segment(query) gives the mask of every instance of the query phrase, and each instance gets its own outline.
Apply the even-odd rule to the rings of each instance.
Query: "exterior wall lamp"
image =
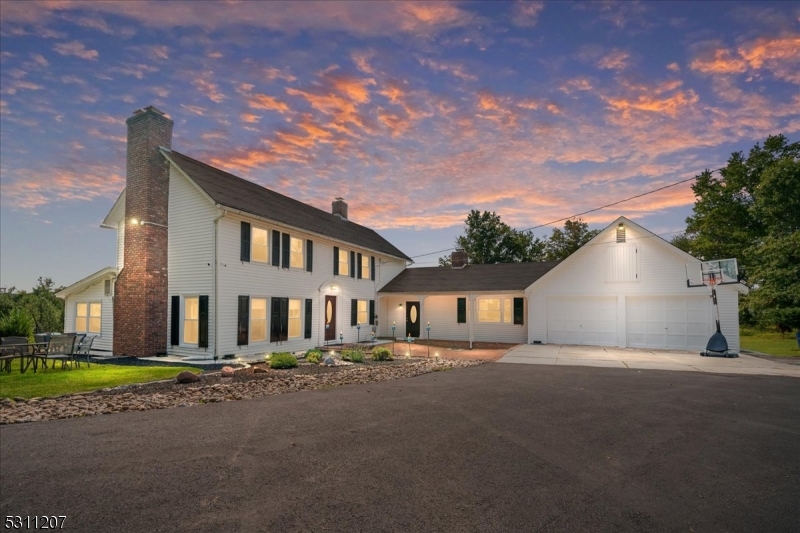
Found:
[[[130,223],[134,225],[144,226],[145,225],[152,225],[165,228],[169,228],[167,227],[169,226],[149,221],[140,220],[135,218],[131,218],[133,219],[130,219]]]

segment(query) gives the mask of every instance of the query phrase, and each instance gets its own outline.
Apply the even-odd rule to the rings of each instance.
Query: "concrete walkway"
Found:
[[[800,377],[800,366],[755,357],[741,354],[738,358],[701,357],[698,352],[633,349],[606,347],[549,344],[547,345],[519,345],[508,352],[497,362],[548,365],[585,366],[642,369],[670,370],[751,375],[764,375]]]

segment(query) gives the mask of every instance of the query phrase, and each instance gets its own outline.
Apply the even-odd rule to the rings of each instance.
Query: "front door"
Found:
[[[417,339],[420,335],[420,303],[417,301],[406,302],[406,334]]]
[[[325,341],[336,340],[336,296],[325,296],[325,308],[324,312],[325,320]]]

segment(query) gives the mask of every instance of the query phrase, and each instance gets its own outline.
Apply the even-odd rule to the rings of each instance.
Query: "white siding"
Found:
[[[75,325],[77,307],[77,303],[82,303],[101,302],[101,332],[92,345],[92,350],[100,350],[111,351],[113,343],[113,303],[111,297],[104,296],[104,280],[101,280],[78,293],[72,294],[65,299],[65,309],[64,332],[76,332]]]
[[[122,269],[124,265],[124,250],[125,228],[125,218],[123,217],[120,221],[117,226],[117,262],[116,266],[118,270]]]
[[[171,166],[169,200],[168,275],[168,306],[173,295],[188,296],[209,295],[209,348],[182,345],[170,346],[171,324],[169,317],[172,310],[168,307],[167,337],[167,352],[176,355],[213,355],[214,337],[213,265],[214,261],[214,219],[220,213],[204,195],[173,166]]]
[[[616,346],[627,346],[627,320],[626,297],[646,296],[683,297],[693,298],[711,294],[708,287],[688,288],[686,284],[685,263],[691,261],[684,254],[668,245],[655,236],[626,223],[626,243],[616,243],[615,227],[609,228],[591,243],[585,246],[530,287],[527,292],[529,296],[529,342],[553,342],[547,335],[548,311],[548,300],[573,297],[592,298],[617,297],[617,333]],[[738,350],[738,293],[732,285],[718,287],[722,328],[732,350]],[[629,275],[634,264],[627,252],[635,246],[638,277],[635,281],[613,281]],[[625,259],[614,270],[609,263],[615,258]],[[710,298],[706,304],[707,313],[711,312]],[[616,252],[615,248],[627,248],[626,252]]]
[[[391,323],[396,322],[395,337],[400,338],[406,336],[406,310],[409,302],[419,300],[421,309],[421,337],[425,338],[427,334],[425,329],[429,321],[431,326],[430,339],[441,340],[468,341],[470,329],[469,321],[471,317],[470,294],[432,295],[395,294],[382,296],[380,308],[381,316],[387,318],[381,322],[380,336],[392,336]],[[527,330],[525,325],[515,325],[511,323],[479,323],[477,317],[473,326],[474,335],[473,340],[477,342],[491,342],[524,343],[527,339]],[[467,298],[467,323],[457,324],[457,301],[459,297]],[[475,298],[506,298],[523,297],[523,293],[479,293]],[[512,305],[512,323],[513,321],[513,303]],[[527,320],[527,313],[523,315]]]
[[[233,214],[229,214],[219,221],[219,317],[219,354],[257,355],[279,351],[296,351],[324,345],[324,322],[319,319],[326,295],[336,296],[336,344],[341,331],[346,342],[356,342],[358,335],[357,327],[351,325],[351,299],[376,300],[376,314],[381,316],[376,295],[376,287],[387,283],[405,268],[406,262],[363,249]],[[281,297],[312,301],[312,339],[297,338],[279,344],[266,341],[253,343],[246,346],[237,346],[238,300],[239,295],[264,298]],[[253,226],[269,230],[269,256],[271,260],[272,229],[313,241],[313,271],[283,269],[269,264],[240,261],[240,225],[242,221],[250,222]],[[333,275],[333,246],[376,257],[376,281]],[[368,338],[372,326],[363,324],[360,333],[361,340]],[[271,326],[268,315],[268,331]]]

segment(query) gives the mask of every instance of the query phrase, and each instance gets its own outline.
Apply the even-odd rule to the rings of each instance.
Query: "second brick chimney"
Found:
[[[332,203],[332,214],[336,215],[345,220],[348,220],[348,206],[342,197],[337,197]]]
[[[452,268],[462,268],[468,265],[468,256],[465,250],[461,249],[455,249],[451,254],[451,264]]]
[[[128,130],[124,246],[124,264],[115,283],[114,312],[114,335],[113,350],[115,355],[153,356],[167,351],[168,292],[167,266],[169,181],[169,164],[158,150],[160,146],[170,149],[173,121],[152,106],[135,112],[127,121]]]

